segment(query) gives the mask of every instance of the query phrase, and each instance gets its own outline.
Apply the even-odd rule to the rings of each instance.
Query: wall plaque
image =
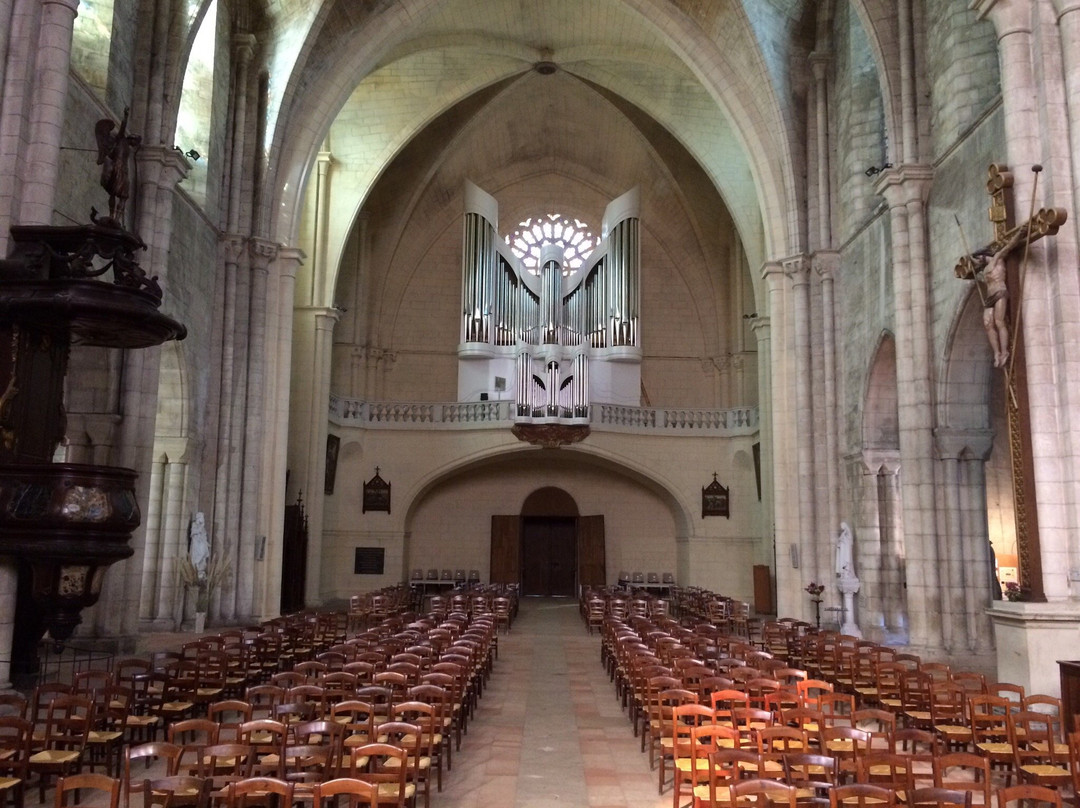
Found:
[[[722,516],[730,519],[729,498],[729,489],[718,482],[716,473],[714,471],[712,483],[702,488],[702,518],[709,516]]]
[[[379,473],[379,467],[375,467],[375,477],[364,483],[363,491],[362,514],[371,511],[384,511],[389,514],[391,510],[391,485],[382,479]]]

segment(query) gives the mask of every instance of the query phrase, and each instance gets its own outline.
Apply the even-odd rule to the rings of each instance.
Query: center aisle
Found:
[[[640,739],[635,738],[599,660],[600,634],[587,634],[574,600],[524,598],[510,634],[500,634],[500,657],[460,751],[453,756],[454,770],[444,778],[444,792],[432,795],[432,808],[473,808],[480,806],[539,808],[555,805],[601,808],[671,808],[671,791],[657,795],[657,772],[649,770],[647,756],[640,752]]]

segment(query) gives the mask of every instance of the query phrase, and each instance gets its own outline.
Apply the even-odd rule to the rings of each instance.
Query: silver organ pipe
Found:
[[[557,261],[548,260],[543,263],[541,274],[542,286],[541,302],[543,310],[543,344],[559,344],[558,334],[560,322],[561,286],[562,277],[561,266]]]
[[[518,355],[516,393],[517,416],[530,416],[532,412],[532,357],[528,351],[523,351]]]
[[[559,417],[558,397],[560,392],[560,383],[559,366],[557,362],[552,361],[547,364],[547,377],[546,381],[547,395],[547,401],[546,414],[551,417]]]

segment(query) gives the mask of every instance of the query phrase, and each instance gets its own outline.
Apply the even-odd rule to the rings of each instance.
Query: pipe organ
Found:
[[[461,324],[459,354],[459,399],[465,401],[501,396],[508,378],[515,380],[511,388],[519,423],[587,423],[592,401],[633,406],[640,405],[640,259],[638,193],[636,188],[611,202],[605,212],[600,243],[576,273],[564,266],[562,245],[549,243],[541,248],[538,274],[527,271],[498,233],[498,205],[493,197],[469,182],[465,192]]]

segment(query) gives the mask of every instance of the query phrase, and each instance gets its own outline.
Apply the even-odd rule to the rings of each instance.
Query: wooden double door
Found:
[[[578,586],[603,586],[606,582],[606,573],[603,516],[564,517],[556,516],[492,516],[491,565],[490,581],[500,583],[520,583],[523,596],[576,596]]]

